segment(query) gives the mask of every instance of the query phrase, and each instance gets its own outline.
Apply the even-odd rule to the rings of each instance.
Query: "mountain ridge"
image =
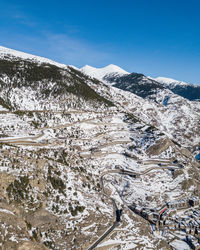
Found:
[[[92,77],[94,77],[107,84],[126,90],[130,91],[143,97],[155,93],[156,89],[167,89],[171,91],[175,94],[179,95],[191,101],[196,100],[200,100],[200,86],[196,84],[187,83],[170,78],[160,77],[154,78],[145,76],[144,74],[138,73],[129,73],[120,68],[116,68],[119,66],[114,65],[115,67],[113,70],[112,67],[107,71],[103,69],[107,68],[99,68],[92,67],[88,65],[80,69],[83,73],[87,74]],[[146,89],[144,91],[144,85],[146,85]]]
[[[175,83],[183,85],[197,85],[197,86],[200,84],[194,83],[192,83],[179,80],[168,77],[164,77],[162,76],[154,77],[148,76],[146,77],[161,83],[168,84]],[[112,70],[112,68],[111,67],[110,73],[118,72],[117,71],[117,69],[122,72],[126,73],[127,74],[135,73],[144,75],[143,73],[131,72],[131,73],[118,66],[114,64],[110,64],[104,67],[101,67],[99,68],[88,65],[86,65],[81,68],[78,68],[81,70],[85,68],[102,71],[102,75],[105,74],[104,76],[106,75],[106,71],[104,74],[103,69],[104,69],[110,66],[114,66],[116,70]],[[88,70],[88,75],[90,73]],[[86,73],[87,75],[87,72],[85,72]]]
[[[44,63],[48,63],[59,67],[66,68],[69,66],[67,65],[66,65],[44,57],[38,56],[24,52],[19,51],[14,49],[12,49],[2,46],[0,46],[0,58],[3,58],[8,56],[12,56],[16,58],[20,58],[28,60],[32,60],[36,62]]]

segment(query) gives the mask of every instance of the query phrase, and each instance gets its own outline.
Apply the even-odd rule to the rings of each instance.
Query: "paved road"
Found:
[[[119,222],[115,221],[111,227],[96,241],[92,246],[88,248],[88,250],[92,250],[93,249],[99,245],[101,241],[102,242],[119,224]]]
[[[10,143],[11,142],[24,141],[31,140],[33,141],[30,141],[34,143],[33,139],[34,140],[38,139],[44,135],[44,134],[43,130],[39,135],[33,136],[24,137],[20,137],[12,138],[14,137],[5,138],[7,137],[3,138],[0,138],[0,142]]]
[[[114,207],[114,211],[115,213],[117,209],[118,210],[117,204],[116,204],[115,200],[106,193],[104,186],[104,181],[103,179],[105,175],[113,173],[119,173],[122,171],[120,170],[111,170],[109,171],[103,172],[101,175],[100,179],[102,191],[105,196],[112,201],[113,207]],[[109,235],[119,224],[120,222],[116,220],[116,219],[115,217],[115,221],[111,227],[91,246],[87,249],[90,250],[92,250],[93,249]]]
[[[31,141],[32,142],[28,141],[29,143],[33,143],[34,145],[35,141],[34,140],[36,140],[40,138],[44,135],[44,130],[52,129],[56,129],[65,128],[72,126],[76,124],[87,122],[88,122],[95,119],[93,118],[89,118],[91,119],[85,119],[81,121],[77,121],[72,123],[70,123],[59,125],[52,126],[46,127],[40,129],[41,133],[39,135],[33,136],[24,137],[8,138],[0,138],[0,142],[9,143],[13,143],[17,144],[19,141],[19,144],[27,144],[27,142],[27,140],[33,140]]]
[[[142,175],[146,174],[151,171],[154,170],[162,170],[166,169],[170,170],[181,169],[179,167],[175,166],[161,166],[159,167],[152,167],[140,173],[138,173],[138,175]]]
[[[88,118],[90,119],[85,119],[78,121],[70,123],[64,124],[60,124],[52,126],[47,126],[43,128],[40,128],[41,133],[35,136],[22,137],[18,137],[14,138],[13,137],[7,138],[0,138],[0,142],[9,143],[13,143],[17,144],[19,141],[19,144],[27,144],[27,142],[27,140],[32,140],[28,142],[29,143],[35,144],[35,140],[37,140],[43,136],[44,135],[44,131],[50,129],[58,129],[70,127],[77,124],[85,123],[95,125],[100,125],[115,126],[120,124],[111,123],[99,122],[94,122],[95,118]],[[115,144],[123,144],[130,142],[128,141],[118,141],[113,143],[111,142],[110,141],[110,145]],[[67,113],[85,113],[83,112],[76,111],[73,111],[69,112],[64,112]],[[31,111],[34,112],[47,112],[43,110],[39,110],[37,111]],[[106,146],[107,145],[101,145],[102,148]],[[96,113],[100,113],[102,112],[98,112]],[[109,147],[109,142],[108,145]],[[29,112],[28,110],[27,112]]]
[[[109,111],[103,111],[105,112],[99,111],[83,110],[76,110],[68,111],[62,110],[58,111],[50,110],[18,110],[14,111],[2,110],[1,112],[0,110],[0,114],[6,114],[10,113],[17,114],[17,112],[26,113],[51,113],[60,114],[58,113],[65,114],[78,114],[89,113],[102,114],[109,113]]]

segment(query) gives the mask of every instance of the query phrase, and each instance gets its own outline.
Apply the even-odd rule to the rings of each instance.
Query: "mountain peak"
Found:
[[[120,76],[127,74],[129,74],[130,73],[126,71],[118,66],[113,64],[110,64],[106,66],[101,68],[97,68],[87,65],[86,65],[80,69],[82,72],[92,77],[94,77],[102,81],[105,76],[108,75],[112,74],[116,75],[116,74]]]
[[[127,73],[127,72],[118,66],[113,64],[110,64],[104,67],[104,68],[112,70],[122,71]]]

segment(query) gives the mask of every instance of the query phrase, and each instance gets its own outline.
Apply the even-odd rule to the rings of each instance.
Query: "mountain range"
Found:
[[[147,77],[145,75],[137,73],[130,73],[115,65],[109,65],[103,68],[95,68],[87,65],[80,69],[84,73],[90,76],[98,79],[106,83],[121,89],[129,91],[138,95],[142,97],[146,97],[152,94],[156,91],[163,89],[169,89],[175,94],[179,95],[191,101],[200,100],[200,85],[191,84],[184,82],[176,80],[170,78],[160,77],[155,78]]]

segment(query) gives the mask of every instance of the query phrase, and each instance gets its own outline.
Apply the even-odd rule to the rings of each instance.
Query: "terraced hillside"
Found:
[[[99,241],[98,248],[115,249],[169,249],[168,242],[174,239],[174,232],[164,228],[157,228],[143,217],[132,211],[130,207],[135,204],[144,208],[160,210],[168,201],[174,201],[183,197],[200,196],[199,170],[199,164],[189,147],[191,140],[186,141],[187,147],[180,145],[168,131],[169,126],[164,127],[161,121],[166,114],[165,108],[131,93],[116,89],[85,75],[73,67],[58,64],[49,60],[15,52],[5,49],[1,55],[0,82],[1,86],[0,93],[0,180],[0,249],[89,249],[94,243]],[[109,234],[103,237],[110,228]],[[177,230],[177,238],[181,235]],[[117,213],[122,210],[122,215]]]

